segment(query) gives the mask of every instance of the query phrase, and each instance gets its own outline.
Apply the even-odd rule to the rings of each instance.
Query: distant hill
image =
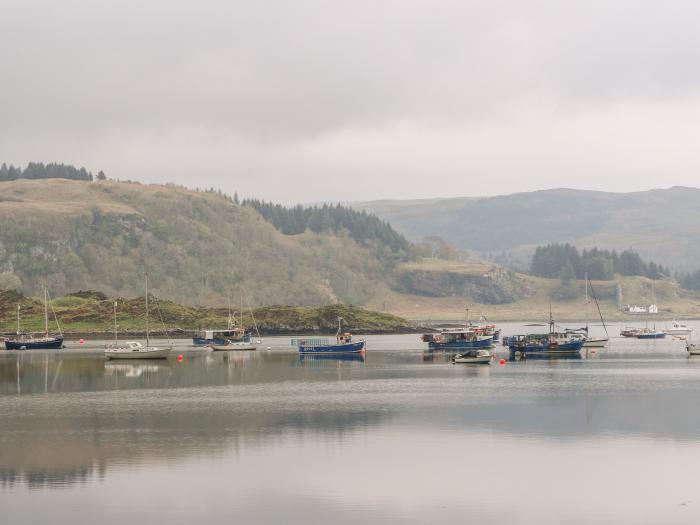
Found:
[[[364,304],[392,269],[396,256],[390,247],[383,248],[379,236],[366,244],[355,241],[345,230],[322,233],[305,232],[294,235],[284,235],[251,206],[243,206],[216,192],[197,192],[178,187],[108,181],[88,182],[58,179],[44,180],[19,180],[0,183],[0,288],[14,288],[33,295],[41,295],[45,281],[53,294],[60,295],[82,289],[95,289],[112,296],[136,296],[144,293],[144,274],[148,271],[152,293],[185,305],[225,305],[229,297],[237,300],[239,287],[243,286],[254,305],[288,304],[305,305],[336,303]]]
[[[556,189],[482,198],[458,198],[403,201],[377,201],[354,204],[358,208],[374,213],[412,240],[437,235],[459,249],[491,253],[507,251],[529,256],[537,245],[553,242],[569,242],[581,248],[597,246],[602,249],[634,249],[644,258],[684,271],[695,270],[700,267],[700,189],[680,187],[640,192],[620,193],[564,189]]]

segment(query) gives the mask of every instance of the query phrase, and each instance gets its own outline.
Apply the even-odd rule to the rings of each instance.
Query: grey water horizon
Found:
[[[687,358],[682,341],[672,339],[650,342],[613,338],[608,349],[584,353],[581,360],[512,362],[484,366],[452,365],[448,354],[427,351],[416,335],[369,336],[365,359],[307,359],[294,354],[287,338],[265,338],[264,349],[251,353],[216,353],[188,349],[185,341],[176,341],[175,354],[184,358],[140,363],[104,362],[98,341],[61,352],[0,352],[0,503],[6,523],[77,522],[122,523],[128,519],[158,523],[279,522],[455,523],[470,520],[482,523],[695,523],[700,515],[700,501],[694,498],[700,427],[696,404],[700,391],[700,360]],[[526,330],[521,323],[504,324],[504,332]],[[497,357],[508,357],[504,349],[496,348]]]

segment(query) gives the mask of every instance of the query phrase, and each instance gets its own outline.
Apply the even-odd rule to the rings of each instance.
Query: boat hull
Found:
[[[637,334],[635,337],[638,339],[662,339],[666,337],[666,333],[651,333],[649,334]]]
[[[255,351],[258,347],[253,343],[231,343],[227,344],[223,344],[219,345],[215,344],[209,345],[212,350],[217,351]]]
[[[488,355],[486,356],[477,356],[473,357],[465,356],[457,356],[453,359],[453,363],[458,364],[490,364],[492,360],[493,356]]]
[[[325,355],[338,354],[355,354],[363,352],[365,349],[365,340],[348,343],[323,345],[317,346],[309,346],[301,345],[297,347],[300,354],[321,354]]]
[[[676,336],[688,336],[693,332],[689,329],[670,329],[664,331],[667,335]]]
[[[219,345],[223,345],[226,343],[226,339],[220,338],[204,339],[206,338],[193,337],[192,342],[193,346],[204,346]]]
[[[580,351],[583,346],[583,341],[579,340],[557,345],[510,345],[509,347],[511,360],[516,360],[524,358],[535,359],[577,358],[581,357]]]
[[[608,338],[592,338],[590,339],[586,339],[583,344],[583,347],[588,348],[603,348],[607,346],[608,342]]]
[[[109,349],[105,350],[104,354],[107,359],[164,359],[166,360],[171,350],[170,348],[157,348],[155,349],[144,349],[136,351],[128,350]]]
[[[61,349],[64,345],[64,339],[62,338],[50,338],[49,340],[39,341],[41,340],[33,341],[21,341],[5,340],[5,346],[6,350],[29,350],[52,349]]]
[[[438,342],[432,341],[428,343],[430,350],[460,350],[482,348],[490,348],[493,344],[493,338],[484,338],[486,339],[468,341],[466,340],[461,340],[446,342]]]

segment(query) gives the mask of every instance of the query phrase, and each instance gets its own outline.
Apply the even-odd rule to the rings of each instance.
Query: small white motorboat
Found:
[[[493,356],[487,349],[473,349],[471,350],[460,354],[456,354],[453,358],[453,363],[458,364],[489,364],[491,361]]]
[[[663,330],[666,334],[674,336],[687,336],[691,334],[692,330],[685,324],[681,322],[674,320],[672,323],[671,328],[667,328]]]
[[[609,341],[608,337],[594,337],[592,338],[586,338],[583,344],[583,347],[588,348],[602,348],[606,347]]]
[[[164,348],[145,346],[138,342],[127,342],[122,346],[106,346],[104,353],[105,357],[109,359],[166,359],[171,351],[171,347],[164,347]]]
[[[700,354],[700,343],[694,342],[696,343],[687,342],[686,344],[686,348],[689,355],[690,356],[699,356]]]

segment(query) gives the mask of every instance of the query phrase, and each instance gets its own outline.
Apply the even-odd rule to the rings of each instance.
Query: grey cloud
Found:
[[[674,114],[685,104],[693,115],[700,82],[696,61],[700,40],[696,27],[700,6],[696,2],[512,0],[471,1],[235,2],[200,1],[104,2],[5,1],[1,7],[0,58],[4,71],[0,86],[0,153],[5,161],[54,160],[91,164],[121,177],[198,183],[262,194],[259,183],[263,175],[273,198],[303,198],[289,179],[302,180],[321,189],[308,199],[334,198],[332,185],[321,177],[355,177],[370,187],[351,189],[361,198],[386,197],[398,183],[405,194],[440,193],[433,181],[453,185],[462,174],[491,173],[521,189],[550,182],[546,174],[581,162],[576,146],[586,149],[605,126],[620,126],[619,115],[632,107],[650,118],[670,105]],[[531,144],[540,156],[517,169],[502,156],[523,156],[518,140]],[[573,127],[571,142],[547,160],[546,146],[553,136]],[[616,167],[619,147],[593,149]],[[677,174],[687,178],[697,167],[697,158],[686,159]],[[665,133],[669,142],[693,126],[689,121]],[[586,183],[604,188],[615,168]],[[484,191],[476,180],[459,191]],[[429,185],[413,181],[430,173],[433,179]],[[639,168],[654,160],[640,155]],[[523,171],[530,174],[529,186],[521,181]],[[632,162],[624,167],[633,175],[637,166]],[[519,140],[519,132],[535,133]],[[211,175],[191,174],[194,168]]]

